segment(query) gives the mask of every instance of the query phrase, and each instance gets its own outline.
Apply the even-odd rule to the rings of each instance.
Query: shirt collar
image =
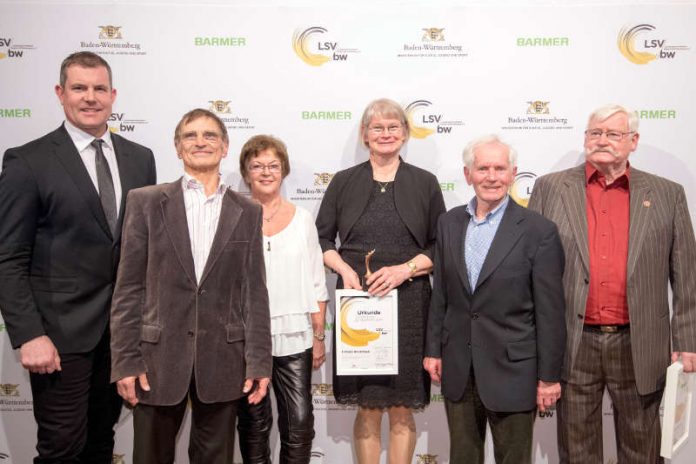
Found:
[[[78,128],[65,119],[64,126],[78,151],[81,152],[91,144],[96,137]],[[104,134],[100,138],[109,149],[113,150],[113,148],[110,129],[109,131],[108,127]]]
[[[477,198],[475,195],[467,205],[466,209],[469,214],[474,222],[478,224],[486,222],[498,217],[502,215],[506,208],[509,202],[509,195],[505,195],[505,197],[498,206],[496,206],[493,210],[488,212],[484,218],[479,221],[476,216]]]
[[[189,174],[185,172],[182,178],[182,188],[184,191],[191,190],[203,190],[204,186],[199,181]],[[223,194],[227,187],[223,181],[221,176],[219,175],[220,179],[218,187],[216,191],[213,195]]]
[[[602,185],[605,185],[604,177],[606,177],[590,163],[586,161],[585,166],[585,177],[586,185],[593,183],[598,182]],[[627,161],[627,166],[625,171],[623,175],[616,179],[614,183],[619,186],[624,186],[628,187],[630,179],[630,162]]]

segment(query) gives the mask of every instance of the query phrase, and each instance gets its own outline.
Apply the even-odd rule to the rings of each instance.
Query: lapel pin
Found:
[[[651,206],[651,202],[649,200],[645,200],[643,203],[643,206],[647,208],[649,208]]]

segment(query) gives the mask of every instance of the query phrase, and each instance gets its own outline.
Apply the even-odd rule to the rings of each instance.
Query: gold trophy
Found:
[[[368,252],[365,256],[365,268],[366,270],[363,281],[363,291],[367,291],[368,287],[367,283],[367,279],[372,275],[372,272],[370,268],[370,261],[376,250],[377,249],[372,249],[372,250]]]

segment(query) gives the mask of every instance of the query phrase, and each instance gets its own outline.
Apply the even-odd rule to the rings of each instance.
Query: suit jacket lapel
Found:
[[[448,241],[449,245],[448,255],[453,256],[457,271],[461,281],[468,294],[472,293],[464,258],[465,243],[466,231],[470,217],[463,206],[460,210],[461,213],[456,216],[455,220],[450,225],[450,229],[449,234],[452,239]]]
[[[360,166],[350,180],[351,183],[360,186],[364,186],[364,188],[351,189],[351,199],[350,201],[351,207],[346,209],[353,215],[348,220],[349,222],[346,228],[346,236],[349,234],[353,227],[364,211],[369,201],[373,186],[373,178],[371,166],[368,161]],[[346,237],[339,237],[343,240],[346,240]]]
[[[181,178],[168,186],[163,192],[163,197],[160,204],[164,225],[170,240],[177,255],[180,263],[186,274],[193,284],[197,285],[194,262],[192,254],[183,194]]]
[[[500,264],[521,237],[523,233],[523,228],[519,225],[524,219],[519,213],[519,207],[514,201],[510,199],[503,215],[502,219],[483,264],[477,283],[478,289]]]
[[[218,225],[214,239],[201,278],[199,285],[202,285],[214,266],[217,260],[221,255],[233,232],[239,223],[242,212],[242,208],[234,201],[230,192],[226,189],[222,202]]]
[[[642,248],[643,243],[649,223],[651,191],[645,177],[641,171],[631,168],[629,184],[630,197],[629,228],[629,243],[627,265],[627,280],[631,277],[635,268],[639,253]]]
[[[70,176],[78,189],[92,214],[97,222],[110,239],[114,239],[112,235],[101,204],[98,193],[80,156],[72,140],[62,125],[54,134],[53,142],[55,145],[55,154]]]
[[[585,168],[583,164],[572,170],[565,182],[565,189],[561,189],[561,196],[564,204],[568,219],[570,228],[574,236],[582,263],[587,273],[589,274],[589,255],[588,232],[586,202]]]

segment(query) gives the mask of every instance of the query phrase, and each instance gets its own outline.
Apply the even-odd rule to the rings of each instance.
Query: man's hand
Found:
[[[248,378],[245,381],[243,389],[243,393],[248,393],[248,402],[252,405],[257,404],[266,396],[267,392],[268,385],[271,378],[265,377],[256,379]]]
[[[554,405],[561,396],[561,387],[559,382],[552,383],[539,380],[537,388],[537,404],[538,410],[542,412]]]
[[[439,384],[441,382],[442,366],[442,362],[441,358],[425,357],[423,361],[423,366],[425,370],[429,373],[432,381]]]
[[[676,362],[681,356],[681,360],[684,367],[684,372],[688,373],[696,371],[696,353],[686,352],[672,352],[672,362]]]
[[[133,376],[125,377],[117,382],[117,389],[118,393],[126,402],[132,406],[135,406],[138,402],[135,389],[135,384],[136,378],[140,385],[141,389],[145,391],[150,391],[150,387],[145,372],[137,377]]]
[[[61,371],[60,357],[54,345],[48,336],[42,335],[22,344],[20,348],[20,361],[23,367],[33,373],[44,374],[50,374],[56,371]]]

